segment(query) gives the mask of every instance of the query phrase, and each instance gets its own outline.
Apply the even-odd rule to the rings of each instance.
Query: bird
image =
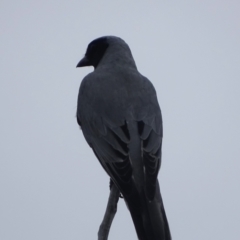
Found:
[[[118,188],[128,208],[134,224],[137,235],[139,240],[171,240],[171,235],[159,187],[158,175],[161,164],[161,154],[163,133],[162,116],[155,89],[152,83],[138,71],[137,67],[128,44],[121,38],[114,36],[104,36],[93,40],[88,44],[86,52],[83,58],[78,62],[77,67],[93,66],[94,70],[84,77],[80,85],[77,106],[77,121],[83,133],[85,139],[111,180]]]

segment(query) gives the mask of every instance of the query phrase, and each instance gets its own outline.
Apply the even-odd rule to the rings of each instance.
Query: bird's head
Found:
[[[104,58],[105,64],[113,64],[117,62],[119,62],[116,64],[122,64],[127,63],[130,67],[132,64],[135,68],[135,64],[131,54],[131,52],[127,44],[121,38],[113,36],[104,36],[99,38],[98,38],[89,43],[84,57],[79,62],[76,67],[92,66],[96,69],[99,64],[103,58],[104,55]]]
[[[95,68],[96,68],[103,56],[107,49],[109,45],[108,37],[101,37],[92,41],[88,46],[84,57],[79,62],[76,67],[92,66]]]

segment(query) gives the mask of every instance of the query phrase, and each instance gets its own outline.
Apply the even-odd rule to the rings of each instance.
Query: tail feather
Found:
[[[169,227],[162,200],[158,183],[157,182],[156,189],[156,193],[155,197],[152,202],[146,199],[148,198],[140,197],[138,193],[133,196],[125,198],[127,204],[129,208],[135,227],[139,240],[171,240],[171,236]]]

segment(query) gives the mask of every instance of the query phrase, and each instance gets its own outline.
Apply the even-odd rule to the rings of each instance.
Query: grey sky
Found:
[[[0,240],[60,240],[95,239],[106,205],[109,192],[109,180],[91,150],[87,145],[77,125],[75,117],[78,89],[82,78],[93,68],[75,69],[76,65],[85,52],[88,43],[95,38],[105,35],[115,35],[121,37],[129,44],[140,72],[151,80],[155,86],[163,115],[164,127],[163,160],[159,178],[166,211],[174,240],[227,240],[240,240],[240,125],[240,4],[239,0],[225,1],[221,0],[177,1],[154,1],[143,3],[136,1],[45,1],[12,1],[0,0],[0,31],[1,35],[0,48],[0,107],[1,111],[0,138]],[[131,219],[123,200],[120,200],[118,211],[111,230],[109,240],[137,239]]]

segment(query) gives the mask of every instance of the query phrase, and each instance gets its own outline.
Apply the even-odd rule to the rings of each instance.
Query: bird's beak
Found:
[[[76,67],[79,68],[77,67],[91,66],[92,66],[92,65],[89,60],[85,55],[84,58],[80,60]]]

